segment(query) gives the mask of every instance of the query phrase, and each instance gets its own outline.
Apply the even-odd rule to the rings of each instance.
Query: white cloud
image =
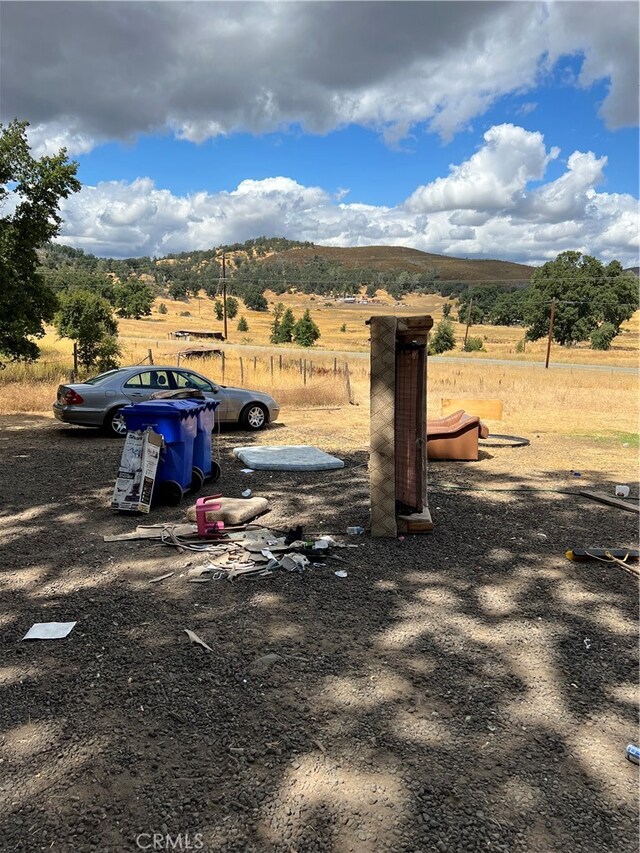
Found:
[[[514,207],[529,181],[542,178],[549,160],[558,156],[558,149],[553,149],[547,154],[542,134],[530,132],[510,124],[491,127],[484,135],[485,144],[468,160],[459,166],[452,166],[449,177],[436,179],[433,183],[416,190],[407,202],[407,208],[412,211],[434,212],[440,210],[466,209],[477,210],[498,210],[507,207]]]
[[[266,234],[276,234],[326,245],[404,245],[431,252],[468,257],[494,257],[532,263],[544,262],[566,249],[579,249],[607,260],[618,257],[626,267],[638,263],[638,201],[630,195],[598,192],[607,161],[589,152],[573,152],[568,158],[566,171],[559,178],[542,184],[547,164],[559,153],[555,148],[547,149],[541,135],[507,124],[489,129],[483,146],[465,162],[452,166],[450,175],[415,190],[406,203],[393,207],[348,203],[320,187],[305,186],[285,176],[242,181],[234,191],[177,196],[156,186],[148,177],[131,182],[105,182],[82,190],[62,203],[64,225],[60,240],[100,255],[127,256],[205,249]]]
[[[71,154],[83,153],[103,140],[129,140],[141,133],[171,131],[180,138],[196,142],[241,131],[257,134],[297,125],[309,132],[324,133],[353,122],[379,131],[390,144],[396,144],[420,124],[448,139],[505,94],[533,91],[546,72],[563,56],[582,56],[582,68],[572,85],[587,86],[598,80],[608,81],[609,90],[600,111],[609,128],[637,123],[638,7],[631,2],[517,3],[499,2],[339,2],[335,3],[165,2],[22,3],[5,1],[2,5],[0,108],[3,122],[16,116],[30,120],[40,153],[55,143],[67,145]]]

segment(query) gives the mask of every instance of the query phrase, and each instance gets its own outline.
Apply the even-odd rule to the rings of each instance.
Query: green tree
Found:
[[[77,342],[79,362],[87,368],[98,367],[101,371],[117,366],[117,358],[120,354],[116,338],[118,326],[109,303],[103,298],[92,292],[74,288],[63,293],[60,298],[60,306],[55,318],[55,325],[60,336],[69,338]]]
[[[442,314],[444,319],[448,318],[451,312],[452,308],[451,304],[452,303],[448,302],[443,305]]]
[[[295,325],[293,332],[293,338],[295,342],[302,346],[307,347],[313,346],[316,341],[320,336],[320,331],[317,325],[311,317],[310,311],[308,308],[304,313],[303,317],[299,319]]]
[[[165,315],[169,312],[165,303],[161,302],[158,307],[158,312],[163,315]]]
[[[281,342],[280,337],[280,324],[284,311],[284,304],[280,302],[274,306],[273,313],[273,320],[271,325],[270,342],[276,344]]]
[[[143,316],[150,316],[153,302],[153,293],[150,287],[139,279],[129,278],[124,282],[115,286],[115,306],[118,315],[122,317],[139,319]]]
[[[555,341],[564,346],[589,339],[602,323],[609,323],[614,327],[615,335],[619,334],[621,323],[630,318],[638,307],[638,278],[625,272],[618,261],[613,261],[606,266],[595,258],[576,251],[567,251],[559,254],[555,261],[548,262],[534,272],[524,307],[524,319],[527,326],[527,339],[537,340],[548,335],[551,300],[556,299],[553,335]]]
[[[216,318],[219,322],[223,320],[224,314],[223,305],[221,301],[216,299],[213,306]]]
[[[616,334],[615,326],[611,323],[604,323],[591,333],[590,338],[592,349],[605,351],[610,349],[613,339]]]
[[[232,296],[227,297],[227,315],[229,319],[234,319],[237,314],[239,306],[238,300]]]
[[[260,286],[250,286],[246,291],[244,297],[244,302],[246,307],[251,310],[258,311],[268,311],[268,304],[266,299]]]
[[[455,349],[455,336],[453,326],[450,320],[444,319],[436,327],[429,348],[430,352],[438,354]]]
[[[249,326],[245,317],[241,315],[239,321],[237,325],[237,330],[240,332],[249,332]]]
[[[288,343],[293,340],[296,323],[295,317],[291,309],[287,308],[284,312],[280,321],[277,343]]]
[[[66,150],[62,148],[57,154],[36,159],[31,155],[26,136],[27,123],[15,120],[6,126],[0,125],[0,210],[11,197],[16,203],[11,212],[0,217],[0,281],[2,285],[2,297],[0,301],[0,355],[16,360],[33,361],[39,356],[39,349],[33,339],[44,335],[44,322],[51,322],[57,305],[56,297],[39,272],[37,250],[59,233],[62,219],[59,213],[59,202],[80,189],[81,185],[75,176],[79,164],[67,161]]]

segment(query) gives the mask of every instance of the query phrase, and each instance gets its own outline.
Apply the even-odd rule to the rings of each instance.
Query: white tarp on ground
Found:
[[[344,462],[336,457],[330,455],[313,446],[304,445],[300,446],[258,446],[238,447],[233,450],[234,455],[250,468],[258,470],[310,471],[338,469],[344,467]]]

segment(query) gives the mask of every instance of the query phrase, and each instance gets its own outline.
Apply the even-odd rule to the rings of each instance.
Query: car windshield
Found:
[[[106,382],[120,371],[116,369],[101,374],[85,381],[83,384],[92,385],[98,385]]]

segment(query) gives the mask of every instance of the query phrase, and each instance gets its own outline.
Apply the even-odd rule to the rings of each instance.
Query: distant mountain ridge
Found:
[[[354,247],[330,247],[314,245],[310,247],[288,249],[284,252],[275,252],[264,258],[263,263],[268,264],[283,260],[293,263],[303,264],[315,256],[343,264],[348,267],[361,266],[381,271],[400,270],[415,273],[437,271],[439,280],[444,281],[528,281],[536,268],[526,265],[494,259],[476,259],[460,258],[430,253],[406,247],[380,246]]]
[[[48,257],[52,265],[66,264],[76,266],[120,271],[127,268],[134,274],[144,272],[151,273],[159,266],[167,270],[167,264],[179,264],[182,268],[191,265],[194,269],[211,262],[220,263],[222,254],[226,255],[229,273],[239,264],[248,260],[267,265],[285,263],[303,266],[315,257],[350,268],[358,267],[376,270],[381,272],[404,271],[410,273],[435,274],[440,281],[489,282],[528,282],[535,267],[497,259],[472,259],[436,254],[401,246],[334,247],[316,245],[310,242],[292,241],[279,237],[260,237],[241,243],[231,244],[210,249],[168,254],[157,258],[146,257],[122,259],[102,258],[62,244],[51,244],[40,252],[43,262]]]

